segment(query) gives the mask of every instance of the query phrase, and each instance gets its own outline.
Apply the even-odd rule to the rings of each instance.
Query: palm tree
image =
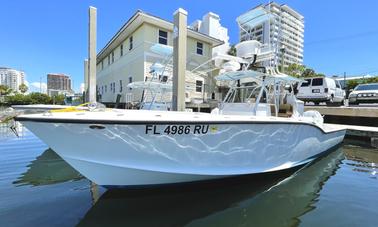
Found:
[[[10,94],[12,92],[12,88],[11,90],[8,86],[4,85],[0,85],[0,96],[1,96],[5,95],[3,96]]]
[[[20,92],[24,94],[28,89],[28,88],[23,82],[20,86],[19,84],[19,90],[22,91]]]

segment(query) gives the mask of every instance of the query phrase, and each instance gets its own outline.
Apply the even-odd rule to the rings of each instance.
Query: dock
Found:
[[[317,110],[320,114],[324,116],[324,122],[327,123],[346,125],[354,125],[372,127],[378,127],[378,105],[365,105],[363,106],[342,106],[338,107],[332,106],[305,106],[305,111],[312,110]]]
[[[322,115],[331,116],[354,117],[369,117],[378,118],[378,106],[342,106],[338,107],[332,106],[305,106],[305,111],[310,110],[315,110],[322,114]]]
[[[362,142],[369,142],[372,147],[378,148],[378,127],[361,126],[355,125],[350,125],[332,124],[326,123],[324,124],[333,127],[341,128],[345,128],[347,129],[346,134],[346,138],[354,140],[358,140]]]
[[[378,105],[364,105],[362,106],[305,106],[305,111],[311,110],[315,110],[324,116],[324,123],[332,125],[336,127],[343,127],[347,129],[346,136],[347,139],[368,143],[373,147],[378,148]]]

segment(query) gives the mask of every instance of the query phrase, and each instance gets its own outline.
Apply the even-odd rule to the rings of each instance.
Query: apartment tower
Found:
[[[275,57],[269,64],[273,66],[282,66],[287,67],[291,64],[303,64],[304,33],[304,17],[299,13],[284,3],[281,5],[274,2],[264,5],[260,5],[241,15],[240,17],[247,16],[251,18],[248,24],[239,24],[239,41],[252,40],[256,40],[264,44],[270,44],[270,47],[275,51]],[[267,20],[261,20],[262,16],[261,15],[262,9],[265,12],[264,16],[268,15]]]

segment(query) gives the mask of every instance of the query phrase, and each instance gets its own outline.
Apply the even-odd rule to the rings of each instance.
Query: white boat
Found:
[[[263,173],[284,170],[306,164],[342,142],[345,134],[345,128],[332,128],[323,124],[323,120],[319,113],[312,111],[303,113],[303,102],[297,100],[293,94],[284,89],[298,80],[283,74],[269,74],[253,71],[238,71],[236,72],[227,72],[217,77],[218,81],[228,81],[231,87],[223,103],[211,113],[199,113],[166,111],[93,109],[85,112],[58,112],[17,116],[18,120],[53,149],[66,161],[87,178],[102,186],[145,186],[202,181],[242,175]],[[281,106],[286,107],[283,114]],[[249,81],[244,84],[240,81]]]

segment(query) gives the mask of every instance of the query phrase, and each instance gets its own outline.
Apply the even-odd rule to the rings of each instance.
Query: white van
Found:
[[[341,86],[339,82],[331,78],[323,77],[317,77],[313,78],[306,78],[304,82],[303,82],[298,85],[298,89],[297,98],[305,102],[314,102],[315,105],[317,105],[321,102],[326,102],[327,105],[334,104],[338,104],[343,105],[345,97],[345,91],[341,89]]]

